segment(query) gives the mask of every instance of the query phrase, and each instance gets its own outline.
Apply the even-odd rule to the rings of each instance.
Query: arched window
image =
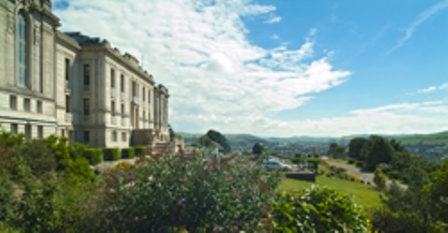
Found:
[[[28,85],[27,80],[27,37],[28,39],[27,32],[27,21],[25,15],[23,11],[19,11],[18,16],[18,41],[17,39],[18,45],[18,57],[17,62],[18,60],[18,84],[23,86],[27,86]]]

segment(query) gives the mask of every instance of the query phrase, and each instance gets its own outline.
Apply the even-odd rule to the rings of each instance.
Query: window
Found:
[[[121,114],[123,117],[125,113],[125,109],[124,104],[121,104]]]
[[[152,102],[151,101],[151,92],[152,91],[148,90],[148,103]]]
[[[17,134],[18,132],[18,125],[16,124],[11,124],[10,126],[10,130],[12,134]]]
[[[90,132],[88,131],[84,131],[83,134],[83,139],[85,144],[89,144],[90,142]]]
[[[65,103],[66,111],[67,113],[71,112],[71,106],[70,102],[71,103],[70,99],[70,95],[66,95]]]
[[[132,94],[134,98],[137,94],[136,92],[137,92],[136,88],[137,90],[137,84],[134,82],[132,82]]]
[[[89,64],[84,64],[84,69],[83,67],[84,75],[84,86],[90,86],[90,68]]]
[[[28,61],[27,52],[27,41],[28,35],[27,31],[28,25],[27,26],[26,18],[23,11],[18,12],[18,27],[17,31],[18,35],[17,45],[18,55],[18,84],[22,86],[27,86],[28,82],[27,77],[27,59]]]
[[[124,75],[122,74],[120,78],[120,82],[121,92],[124,93],[125,86],[124,79]]]
[[[127,139],[126,138],[127,136],[125,132],[122,132],[121,137],[122,137],[122,141],[126,141]]]
[[[115,70],[113,69],[111,69],[110,78],[111,76],[111,88],[115,88]]]
[[[115,116],[115,103],[113,100],[111,103],[111,112],[112,116]]]
[[[43,113],[42,101],[41,103],[41,101],[37,101],[36,104],[36,112],[39,113]]]
[[[25,125],[25,138],[28,140],[30,140],[32,136],[32,129],[30,124],[26,124],[28,125]]]
[[[10,98],[10,109],[17,110],[17,97],[13,95],[11,95]]]
[[[89,99],[90,98],[84,98],[83,101],[83,111],[84,115],[90,115]]]
[[[64,137],[65,137],[65,130],[63,128],[61,131],[61,136]]]
[[[114,131],[112,133],[112,141],[116,142],[117,140],[117,133],[118,132]]]
[[[25,111],[30,112],[31,108],[30,99],[28,98],[24,98],[23,103],[23,108]]]
[[[69,77],[70,69],[70,61],[67,57],[65,60],[65,77],[66,83],[67,85],[70,79]]]
[[[145,94],[145,89],[143,86],[142,95],[142,101],[145,101],[145,97],[146,93]]]
[[[43,126],[38,126],[37,129],[38,138],[41,139],[43,138]]]

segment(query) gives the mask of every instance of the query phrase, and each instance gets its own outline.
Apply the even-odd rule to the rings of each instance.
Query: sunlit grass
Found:
[[[322,186],[326,186],[330,188],[334,189],[342,194],[346,195],[350,195],[356,203],[364,208],[364,209],[373,207],[377,207],[382,205],[379,197],[379,193],[375,191],[370,189],[365,185],[355,182],[322,176],[318,176],[315,183],[287,178],[280,183],[279,190],[296,191],[302,190],[310,187],[315,184]]]

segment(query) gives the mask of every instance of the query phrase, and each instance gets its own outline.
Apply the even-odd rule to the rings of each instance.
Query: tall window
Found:
[[[11,95],[10,98],[10,108],[14,110],[17,110],[17,97],[13,95]]]
[[[115,103],[113,100],[111,103],[111,112],[112,116],[115,116]]]
[[[124,104],[121,104],[121,115],[124,116],[124,113],[125,109]]]
[[[65,108],[66,106],[66,111],[67,113],[71,112],[70,96],[71,95],[66,95],[66,104]]]
[[[148,103],[152,102],[151,101],[151,92],[152,91],[148,90]]]
[[[89,102],[89,98],[84,98],[83,101],[83,111],[84,115],[90,115],[90,109]]]
[[[134,98],[137,94],[137,84],[134,82],[132,82],[132,94]]]
[[[120,78],[120,80],[121,92],[124,93],[125,86],[124,79],[124,75],[122,74]]]
[[[89,64],[84,64],[83,70],[84,72],[83,71],[84,75],[84,86],[90,86],[90,68]]]
[[[38,126],[37,129],[37,134],[39,139],[42,139],[43,137],[43,126]]]
[[[66,84],[68,84],[70,79],[69,77],[70,69],[70,61],[67,57],[65,60],[65,76]]]
[[[145,101],[145,97],[146,93],[145,94],[145,89],[143,86],[142,95],[142,100]]]
[[[17,134],[18,132],[18,125],[13,123],[9,126],[11,127],[10,130],[12,134]]]
[[[27,27],[28,27],[24,13],[21,10],[18,14],[18,49],[18,84],[24,86],[28,86],[27,73]]]
[[[31,110],[31,102],[29,98],[24,98],[23,101],[23,109],[28,112],[32,111]]]
[[[30,124],[26,124],[28,125],[25,125],[25,137],[27,140],[31,140],[32,136],[32,129]]]
[[[113,69],[111,69],[110,78],[111,76],[111,88],[115,88],[115,70]]]
[[[83,132],[83,136],[84,142],[85,144],[89,144],[90,140],[90,135],[89,130],[88,132],[87,130]]]
[[[37,101],[36,104],[36,109],[37,113],[43,113],[42,101],[41,103],[41,101]]]

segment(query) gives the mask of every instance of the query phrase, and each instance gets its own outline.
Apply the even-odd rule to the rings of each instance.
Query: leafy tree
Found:
[[[373,180],[375,184],[379,190],[384,190],[386,186],[386,181],[387,181],[386,177],[380,168],[377,168],[374,173],[374,177]]]
[[[368,171],[374,171],[377,165],[381,163],[388,163],[391,161],[394,151],[388,140],[384,139],[383,137],[372,135],[369,140],[369,142],[364,144],[363,148],[361,150],[361,157],[365,158],[364,169]]]
[[[368,142],[368,139],[364,138],[353,138],[350,142],[348,146],[349,147],[349,151],[348,153],[349,157],[358,160],[362,160],[365,158],[361,158],[361,150],[364,145],[364,144]]]
[[[341,156],[345,153],[345,149],[342,147],[341,147],[336,143],[331,143],[329,147],[329,149],[327,153],[333,157],[334,158],[338,158],[336,157]]]
[[[427,184],[424,188],[424,192],[429,194],[431,201],[431,209],[433,214],[436,219],[444,222],[448,224],[448,159],[441,164],[440,169],[430,173],[430,177],[431,183]]]
[[[221,147],[223,152],[225,153],[229,153],[231,150],[230,146],[227,140],[222,134],[217,131],[213,130],[209,130],[206,134],[202,136],[198,139],[198,143],[203,146],[208,147],[213,146],[211,145],[217,144]]]
[[[399,152],[403,152],[405,151],[404,147],[400,144],[401,143],[395,140],[396,139],[391,139],[390,141],[390,145],[393,147],[394,151]]]
[[[252,154],[256,154],[258,155],[262,154],[264,148],[261,144],[257,142],[257,143],[254,144],[252,150]]]

